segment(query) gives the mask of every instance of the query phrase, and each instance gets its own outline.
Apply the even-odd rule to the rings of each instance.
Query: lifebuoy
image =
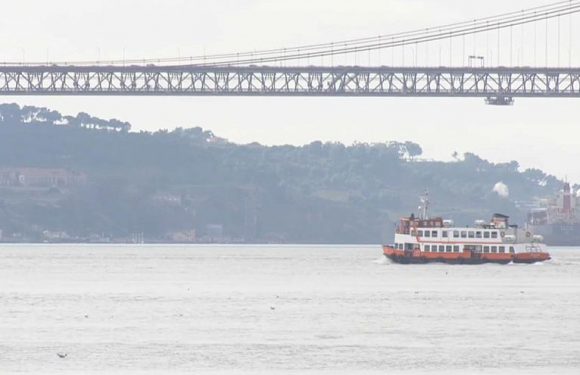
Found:
[[[532,234],[528,231],[527,233],[526,231],[526,237],[530,237],[531,235]]]

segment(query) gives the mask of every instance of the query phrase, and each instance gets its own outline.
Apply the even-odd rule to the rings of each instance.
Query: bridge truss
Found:
[[[510,104],[515,97],[546,98],[580,98],[580,68],[533,68],[529,67],[505,68],[467,67],[463,68],[427,67],[273,67],[259,66],[237,67],[179,66],[2,66],[0,70],[0,95],[104,95],[155,96],[303,96],[307,97],[328,96],[367,97],[479,97],[486,98],[490,104]]]

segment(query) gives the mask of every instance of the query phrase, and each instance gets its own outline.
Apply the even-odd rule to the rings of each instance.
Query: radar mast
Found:
[[[421,203],[419,207],[420,217],[421,220],[428,220],[429,218],[429,213],[430,205],[429,194],[428,190],[424,190],[426,191],[420,197],[420,203]]]

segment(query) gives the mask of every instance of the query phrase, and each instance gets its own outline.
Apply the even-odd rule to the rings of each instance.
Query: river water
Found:
[[[580,249],[553,249],[553,260],[544,264],[456,266],[438,264],[409,266],[392,264],[382,258],[380,246],[295,246],[1,245],[0,250],[0,374],[22,373],[31,374],[186,374],[416,374],[516,374],[580,373]]]

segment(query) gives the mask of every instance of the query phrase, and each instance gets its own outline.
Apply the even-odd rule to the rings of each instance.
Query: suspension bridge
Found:
[[[173,58],[39,63],[4,63],[0,65],[0,95],[119,95],[142,96],[344,96],[355,97],[482,97],[490,104],[502,105],[511,104],[515,98],[580,98],[580,67],[575,67],[574,44],[577,17],[580,12],[580,0],[568,0],[537,7],[474,20],[387,35],[286,48]]]

